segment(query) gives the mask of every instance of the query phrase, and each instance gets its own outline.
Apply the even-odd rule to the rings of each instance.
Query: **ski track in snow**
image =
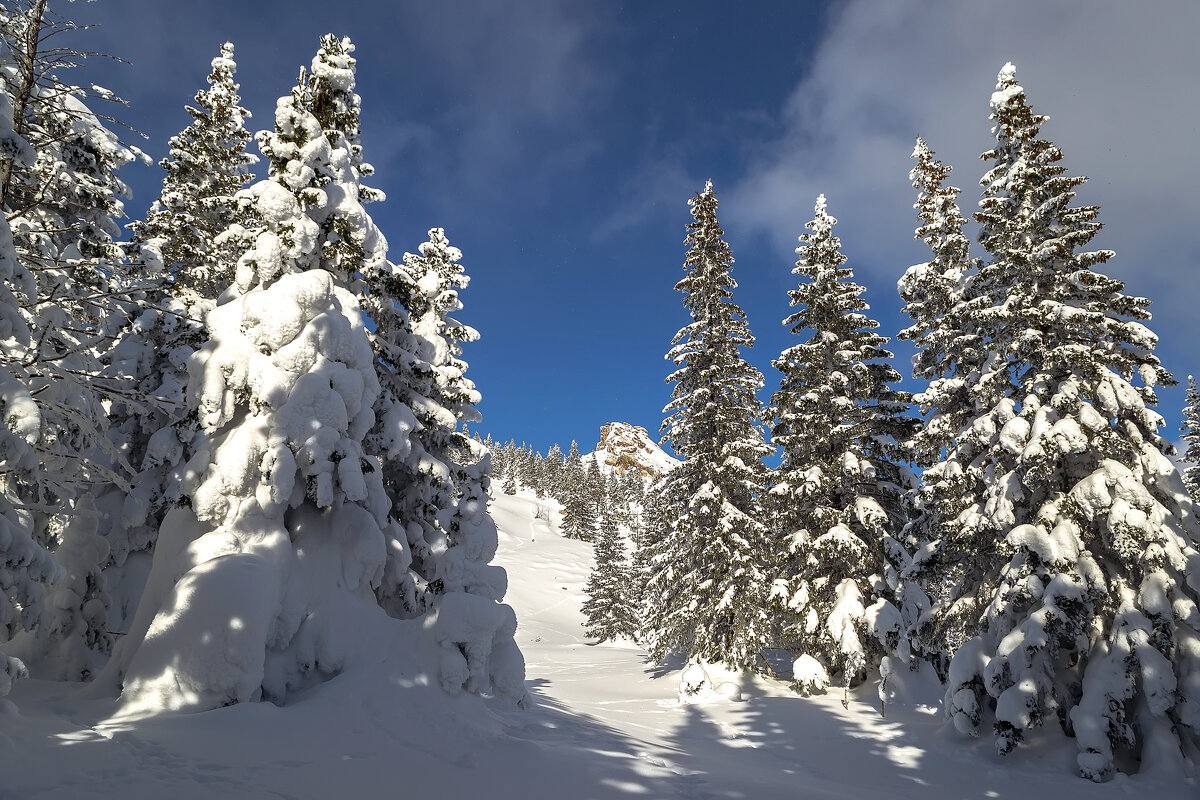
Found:
[[[170,715],[123,725],[105,724],[112,701],[73,699],[73,686],[22,680],[12,694],[19,711],[0,700],[0,800],[73,800],[91,798],[284,798],[291,800],[352,797],[509,798],[740,800],[820,798],[1015,798],[1042,796],[1112,798],[1145,795],[1161,800],[1196,800],[1197,786],[1121,776],[1101,786],[1074,777],[1074,744],[1061,739],[1021,749],[1004,759],[996,755],[989,737],[965,742],[943,728],[937,687],[910,680],[909,697],[889,704],[887,720],[880,717],[873,684],[851,693],[849,710],[841,706],[841,692],[803,700],[777,681],[713,674],[714,683],[738,682],[744,700],[682,705],[678,699],[679,662],[656,665],[631,643],[594,644],[583,636],[581,605],[592,557],[591,545],[559,537],[556,525],[533,519],[536,499],[522,492],[513,498],[497,493],[491,508],[501,533],[497,562],[509,571],[508,601],[515,609],[534,707],[524,711],[467,697],[447,698],[434,688],[378,670],[357,683],[348,675],[317,687],[284,710],[263,702],[192,715]],[[386,692],[389,681],[407,688]]]

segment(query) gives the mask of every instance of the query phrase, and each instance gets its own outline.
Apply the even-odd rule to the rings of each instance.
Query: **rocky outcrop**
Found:
[[[597,459],[604,471],[615,471],[619,474],[628,469],[637,469],[644,478],[655,480],[677,465],[678,461],[666,453],[650,436],[646,428],[622,422],[613,422],[602,426],[600,440],[591,457]]]

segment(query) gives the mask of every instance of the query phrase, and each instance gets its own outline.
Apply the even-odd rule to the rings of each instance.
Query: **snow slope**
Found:
[[[469,696],[448,697],[436,687],[427,637],[416,636],[410,627],[382,617],[369,640],[378,642],[372,663],[307,691],[286,708],[253,702],[193,715],[173,715],[121,723],[110,719],[111,700],[81,700],[62,684],[23,680],[0,713],[0,800],[65,798],[327,798],[389,796],[441,798],[845,798],[928,798],[1125,797],[1133,792],[1180,800],[1197,797],[1198,787],[1121,776],[1099,787],[1074,776],[1074,748],[1065,742],[1021,750],[1001,760],[988,738],[967,743],[944,730],[940,709],[920,700],[939,696],[935,686],[912,687],[910,702],[888,705],[888,719],[881,719],[874,687],[864,687],[843,710],[839,696],[801,699],[776,682],[714,675],[714,682],[737,681],[743,701],[715,698],[705,704],[680,704],[678,666],[656,667],[634,645],[594,645],[582,638],[581,592],[591,565],[591,545],[557,536],[557,513],[548,522],[533,517],[541,503],[523,492],[511,498],[498,493],[491,507],[501,533],[499,561],[510,572],[508,601],[516,609],[534,707],[526,712]]]

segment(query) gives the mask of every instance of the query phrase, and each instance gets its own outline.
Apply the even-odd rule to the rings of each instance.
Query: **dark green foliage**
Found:
[[[637,611],[632,595],[631,569],[623,536],[612,518],[604,518],[594,539],[595,563],[585,589],[588,598],[583,605],[583,611],[586,616],[585,634],[601,642],[618,638],[633,638],[639,626]]]

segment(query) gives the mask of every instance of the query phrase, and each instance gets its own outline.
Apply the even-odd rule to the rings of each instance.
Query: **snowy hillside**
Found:
[[[1074,777],[1075,747],[1066,741],[1022,749],[1002,760],[988,737],[969,743],[945,732],[936,687],[914,680],[907,698],[895,698],[881,719],[874,685],[852,695],[845,710],[838,695],[801,700],[776,681],[716,674],[706,704],[680,704],[678,664],[655,666],[635,645],[593,645],[582,637],[582,589],[591,566],[591,545],[559,537],[556,505],[522,492],[510,497],[497,493],[491,508],[501,534],[497,562],[509,570],[509,601],[521,620],[516,638],[525,656],[533,708],[522,711],[491,701],[445,695],[421,668],[434,662],[415,637],[387,636],[381,624],[371,658],[357,658],[358,668],[298,695],[288,707],[257,703],[126,723],[109,719],[111,701],[81,703],[70,695],[78,686],[31,680],[19,682],[0,716],[0,799],[42,800],[53,798],[316,798],[380,796],[402,789],[407,796],[439,798],[845,798],[1025,798],[1033,791],[1040,796],[1126,797],[1132,791],[1160,798],[1195,798],[1197,787],[1122,776],[1098,786]],[[539,509],[549,509],[550,521],[534,518]]]

